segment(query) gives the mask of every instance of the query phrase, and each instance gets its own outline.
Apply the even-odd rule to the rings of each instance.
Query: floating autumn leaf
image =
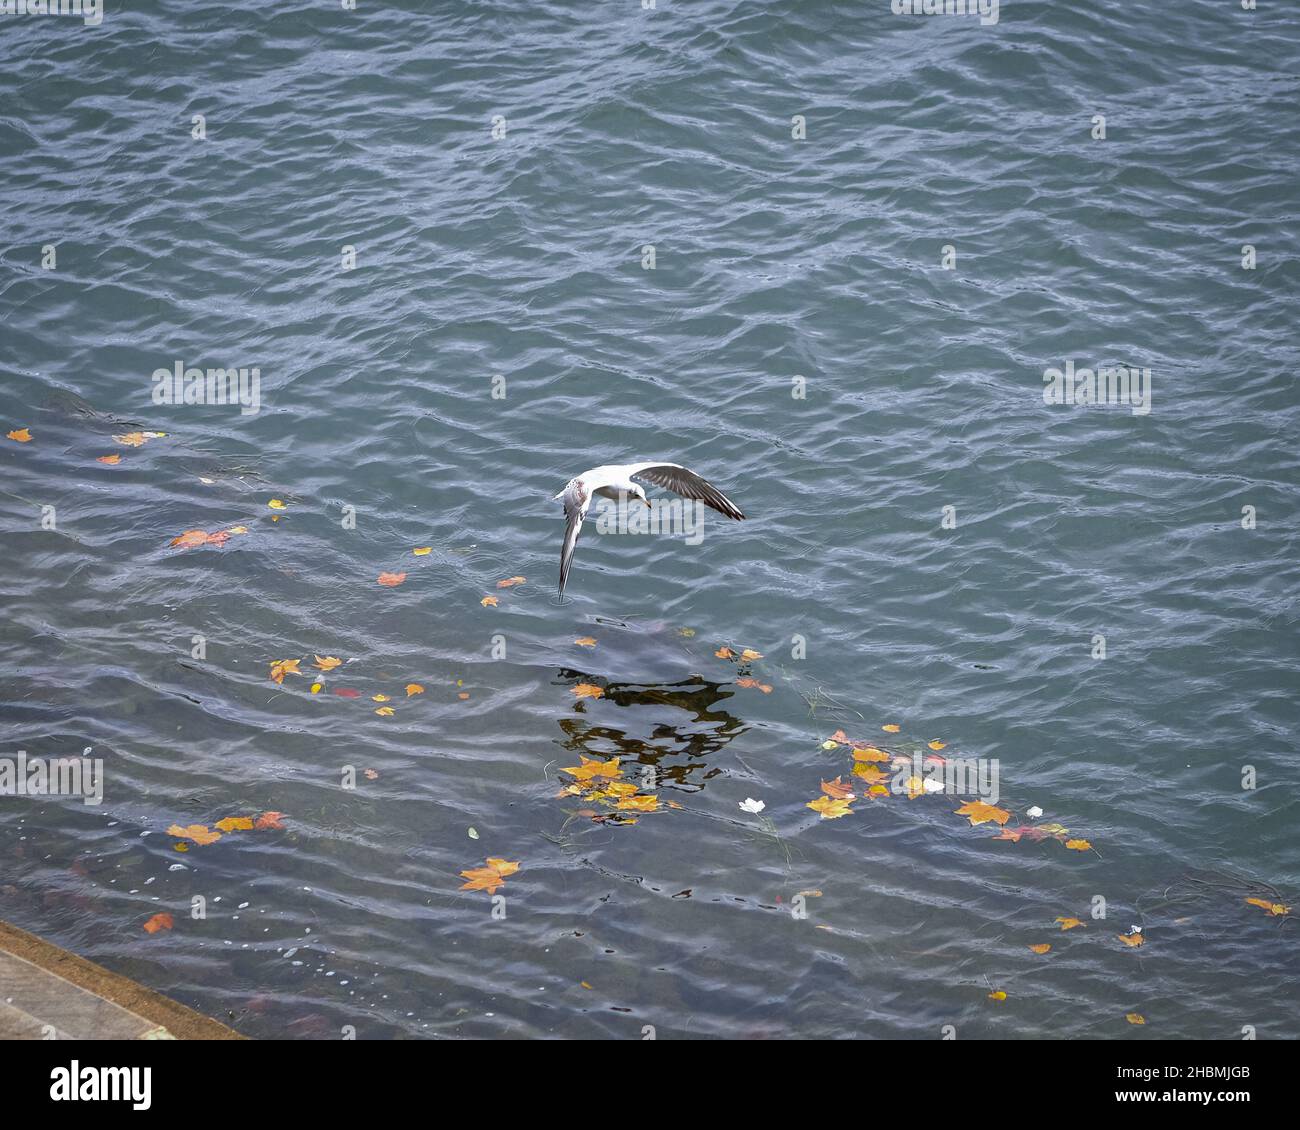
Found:
[[[167,830],[167,834],[183,839],[188,839],[201,846],[212,843],[221,838],[221,833],[210,830],[206,825],[195,824],[183,827],[173,823]]]
[[[620,810],[626,810],[642,812],[653,812],[657,810],[659,798],[653,794],[627,796],[617,801],[616,808]]]
[[[226,532],[230,535],[240,535],[248,533],[247,527],[239,525],[228,528],[230,529]]]
[[[945,743],[936,739],[927,743],[929,748],[934,751],[938,751],[946,748],[946,743]]]
[[[361,692],[357,690],[349,688],[336,688],[333,692],[336,696],[348,698],[356,698],[361,697]]]
[[[276,661],[271,664],[270,678],[278,684],[282,684],[286,674],[303,674],[299,669],[300,658]]]
[[[323,683],[315,682],[310,685],[310,693],[314,695],[319,693],[323,688]]]
[[[1069,849],[1083,851],[1091,850],[1092,846],[1086,839],[1072,839],[1065,842],[1065,846]]]
[[[314,655],[315,662],[314,665],[322,671],[329,671],[337,667],[343,662],[339,657]]]
[[[1000,825],[1005,824],[1010,817],[1010,812],[997,808],[982,801],[975,800],[967,803],[957,810],[955,814],[962,815],[967,815],[972,826],[978,825],[986,822],[993,821]]]
[[[851,785],[843,782],[841,776],[837,776],[833,782],[821,781],[821,788],[824,794],[834,799],[852,799],[854,795]]]
[[[424,556],[429,555],[432,551],[432,547],[419,547],[412,550],[413,555],[418,556]]]
[[[174,923],[172,915],[165,912],[159,912],[150,917],[143,925],[143,929],[151,935],[162,930],[172,930]]]
[[[463,870],[459,874],[469,880],[459,889],[466,890],[484,890],[491,894],[504,884],[505,878],[519,870],[520,864],[500,858],[491,858],[486,859],[486,867]]]
[[[1040,943],[1038,944],[1031,944],[1027,947],[1033,952],[1040,955],[1045,954],[1050,951],[1052,947],[1050,943]]]
[[[926,790],[926,783],[924,779],[915,775],[910,775],[903,784],[909,799],[915,799],[923,794]]]
[[[740,658],[746,661],[751,661],[763,658],[763,654],[753,649],[747,648],[742,651]]]
[[[1001,990],[996,990],[988,994],[988,999],[999,1002],[1006,1001],[1008,997],[1006,992]]]
[[[467,700],[470,698],[470,694],[467,692],[459,692],[458,695],[458,699],[462,700]]]
[[[1071,929],[1086,925],[1082,921],[1074,917],[1056,917],[1055,922],[1060,924],[1062,931],[1067,931]]]
[[[580,637],[573,642],[577,645],[590,648],[594,648],[598,642],[592,637]]]
[[[820,744],[823,750],[833,750],[838,748],[838,743],[829,739]]]
[[[372,696],[372,701],[381,702],[386,702],[390,701],[390,697],[381,693],[378,693]]]
[[[402,584],[408,575],[404,572],[382,572],[378,575],[377,582],[380,586],[391,587],[395,587]]]
[[[499,605],[499,598],[491,595],[485,595],[480,602],[481,605],[487,607],[494,607]]]
[[[563,768],[559,771],[572,775],[577,781],[592,782],[598,779],[612,780],[622,775],[617,756],[605,762],[580,755],[581,766]]]
[[[1121,934],[1116,936],[1127,945],[1131,947],[1138,947],[1144,945],[1144,935],[1140,933],[1135,933],[1131,934]]]
[[[876,766],[863,762],[854,763],[852,775],[872,784],[887,780],[888,774]]]
[[[1271,916],[1287,916],[1290,912],[1291,908],[1281,903],[1275,903],[1264,899],[1254,898],[1246,898],[1245,902],[1250,905],[1265,909]]]
[[[113,436],[113,439],[120,444],[131,447],[136,447],[143,446],[147,440],[146,433],[139,431]]]
[[[375,714],[386,717],[394,715],[395,711],[390,707],[384,706],[377,708],[374,712]]]
[[[255,821],[255,828],[259,830],[270,829],[283,829],[282,819],[286,814],[281,812],[271,811],[265,811]]]
[[[226,833],[242,830],[252,830],[254,827],[254,820],[250,817],[228,817],[216,822],[215,827]]]
[[[834,799],[829,796],[823,795],[807,803],[807,807],[820,813],[822,819],[833,819],[841,817],[852,812],[849,801],[844,799]]]
[[[16,442],[23,443],[30,442],[32,437],[28,428],[24,427],[19,429],[10,430],[7,434],[7,438]]]
[[[377,779],[379,775],[377,771],[369,768],[363,770],[364,776],[369,780]]]
[[[425,687],[417,683],[410,683],[405,686],[405,690],[407,697],[411,697],[417,695],[425,693]]]
[[[170,547],[187,548],[200,546],[206,544],[208,537],[207,531],[198,529],[186,530],[170,542]]]
[[[593,684],[583,683],[579,683],[570,688],[572,694],[577,698],[598,698],[603,697],[605,693],[603,688]]]
[[[896,724],[886,724],[881,727],[883,731],[891,733],[896,733],[900,731],[900,726]]]
[[[851,752],[855,761],[868,762],[885,762],[890,760],[890,755],[874,747],[867,747],[863,748],[856,748]]]
[[[284,510],[287,508],[285,503],[281,500],[277,498],[273,498],[267,502],[268,508],[275,510]]]
[[[758,689],[765,694],[770,694],[774,688],[771,685],[762,683],[756,679],[751,677],[743,677],[736,680],[736,685],[740,687]]]
[[[736,653],[729,647],[725,646],[714,652],[716,657],[724,659],[730,659],[734,658]]]
[[[1140,1014],[1136,1013],[1127,1013],[1125,1019],[1132,1025],[1145,1025],[1146,1022],[1144,1017]]]
[[[97,457],[96,461],[104,464],[113,465],[120,463],[121,458],[120,454],[114,453]]]
[[[522,576],[516,576],[504,579],[497,582],[497,588],[508,588],[525,583],[526,578]]]

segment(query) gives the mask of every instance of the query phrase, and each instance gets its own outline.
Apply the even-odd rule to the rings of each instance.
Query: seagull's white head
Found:
[[[640,484],[633,482],[629,493],[633,499],[638,499],[644,503],[647,508],[651,506],[644,489]]]

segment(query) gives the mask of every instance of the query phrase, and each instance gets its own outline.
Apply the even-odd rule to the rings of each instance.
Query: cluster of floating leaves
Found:
[[[303,657],[271,661],[269,676],[277,685],[283,685],[286,675],[312,676],[315,680],[310,687],[311,695],[318,694],[326,688],[322,680],[326,672],[330,672],[341,665],[344,660],[335,656],[323,656],[316,654],[313,663],[320,675],[300,670],[300,664],[305,661]],[[381,692],[371,695],[372,701],[382,704],[374,712],[381,716],[393,716],[396,710],[386,704],[393,700],[390,695]],[[339,687],[331,691],[336,696],[350,699],[362,697],[362,692],[353,688]],[[404,686],[406,699],[425,693],[425,687],[416,681]],[[467,698],[469,694],[463,693],[458,697]]]
[[[639,791],[638,785],[623,779],[624,771],[617,757],[607,760],[591,759],[579,754],[581,765],[564,768],[560,771],[571,776],[574,780],[560,790],[559,797],[579,797],[586,806],[575,813],[598,823],[631,825],[636,823],[640,815],[661,811],[660,795],[652,791]],[[669,808],[681,808],[676,802],[670,800],[663,806]]]
[[[184,827],[174,823],[167,830],[167,834],[176,838],[177,842],[173,846],[175,850],[184,852],[189,850],[189,843],[204,847],[221,839],[224,835],[240,831],[273,829],[283,830],[284,812],[267,811],[255,816],[235,816],[223,818],[210,827],[205,824],[192,824]]]
[[[821,781],[821,795],[806,804],[824,819],[836,819],[853,813],[853,802],[862,798],[874,800],[906,795],[909,800],[915,800],[929,793],[945,793],[945,783],[926,770],[944,766],[948,760],[938,754],[948,744],[936,738],[926,743],[931,753],[908,755],[890,752],[867,743],[851,739],[840,729],[821,745],[824,750],[832,751],[847,745],[853,757],[849,775],[862,783],[846,782],[841,775],[830,781]],[[971,826],[994,824],[1000,829],[994,838],[1014,842],[1050,839],[1062,842],[1068,850],[1092,851],[1091,841],[1071,837],[1068,829],[1058,823],[1006,826],[1013,816],[1010,811],[977,799],[964,803],[953,814],[967,817]],[[882,731],[893,734],[901,731],[897,723],[882,725]]]

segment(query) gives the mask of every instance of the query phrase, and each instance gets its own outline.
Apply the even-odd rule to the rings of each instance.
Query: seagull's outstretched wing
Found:
[[[730,518],[741,521],[746,517],[726,496],[701,476],[681,465],[670,463],[641,463],[630,465],[627,470],[629,477],[643,479],[652,484],[669,490],[685,498],[700,501]]]
[[[559,595],[563,597],[578,536],[590,502],[590,494],[581,479],[574,479],[568,483],[563,493],[563,502],[566,520],[566,527],[560,562],[559,585]]]

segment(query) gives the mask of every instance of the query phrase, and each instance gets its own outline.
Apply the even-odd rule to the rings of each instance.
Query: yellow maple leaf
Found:
[[[1067,841],[1065,845],[1068,849],[1084,851],[1090,850],[1092,846],[1086,839],[1072,839]]]
[[[872,784],[888,779],[888,774],[874,765],[859,762],[854,764],[852,771],[852,775]]]
[[[413,555],[418,556],[423,556],[428,555],[432,552],[432,547],[419,547],[412,550]]]
[[[619,767],[619,760],[616,756],[608,761],[601,761],[580,755],[580,760],[582,764],[578,767],[567,767],[560,770],[573,776],[580,781],[592,781],[599,778],[603,778],[611,780],[622,775],[622,771]]]
[[[741,652],[741,659],[743,660],[750,661],[763,658],[763,654],[753,649],[747,648]]]
[[[499,605],[499,598],[491,595],[486,595],[481,599],[480,604],[485,607],[494,607]]]
[[[972,826],[978,825],[986,822],[993,821],[1000,825],[1004,825],[1009,819],[1011,814],[1007,811],[997,808],[982,801],[975,800],[967,803],[957,810],[955,814],[967,815]]]
[[[597,685],[585,683],[579,683],[570,688],[572,694],[577,698],[596,698],[603,697],[605,693],[603,689]]]
[[[282,684],[286,674],[301,674],[299,667],[300,659],[286,659],[271,663],[270,678],[278,684]]]
[[[315,664],[321,671],[329,671],[339,666],[342,662],[340,658],[331,656],[325,656],[315,655]]]
[[[900,731],[900,726],[896,724],[886,724],[881,727],[883,731],[891,733],[896,733]]]
[[[310,693],[314,695],[319,693],[324,685],[318,682],[314,682],[310,688]]]
[[[286,504],[280,499],[273,498],[267,502],[268,507],[274,510],[282,510],[286,509]]]
[[[408,697],[425,693],[425,688],[421,684],[415,683],[410,683],[405,686],[405,690]]]
[[[939,751],[946,747],[946,743],[945,743],[936,739],[927,743],[929,748],[934,751]]]
[[[580,637],[573,642],[577,645],[587,647],[596,647],[597,641],[592,637]]]
[[[392,707],[382,706],[373,711],[378,715],[387,717],[388,716],[392,716],[396,713]]]
[[[228,817],[216,822],[215,827],[224,832],[231,832],[239,830],[252,830],[254,827],[254,820],[250,817]]]
[[[1027,947],[1033,952],[1040,955],[1045,954],[1050,951],[1052,947],[1050,943],[1040,943],[1038,944],[1031,944]]]
[[[653,794],[626,796],[616,803],[616,809],[643,812],[652,812],[657,810],[659,797]]]
[[[924,779],[913,774],[907,778],[904,784],[909,799],[915,799],[923,795],[925,791],[925,784]]]
[[[890,760],[890,755],[874,747],[865,747],[852,750],[854,761],[873,762],[884,762]]]
[[[988,999],[1000,1002],[1008,999],[1006,991],[998,990],[988,993]]]
[[[125,446],[135,447],[142,446],[146,441],[146,437],[143,432],[137,431],[119,435],[112,436],[115,441]]]
[[[221,838],[221,833],[212,831],[205,825],[195,824],[183,827],[173,823],[167,830],[167,834],[183,839],[188,839],[199,845],[204,845],[212,843]]]
[[[841,817],[852,812],[849,801],[844,799],[836,799],[823,795],[807,803],[807,807],[820,813],[822,819],[833,819]]]
[[[1126,1016],[1126,1020],[1133,1025],[1145,1025],[1146,1022],[1144,1017],[1140,1014],[1136,1013],[1128,1013]]]
[[[390,697],[381,693],[378,693],[372,696],[372,701],[381,702],[381,703],[390,701]]]

